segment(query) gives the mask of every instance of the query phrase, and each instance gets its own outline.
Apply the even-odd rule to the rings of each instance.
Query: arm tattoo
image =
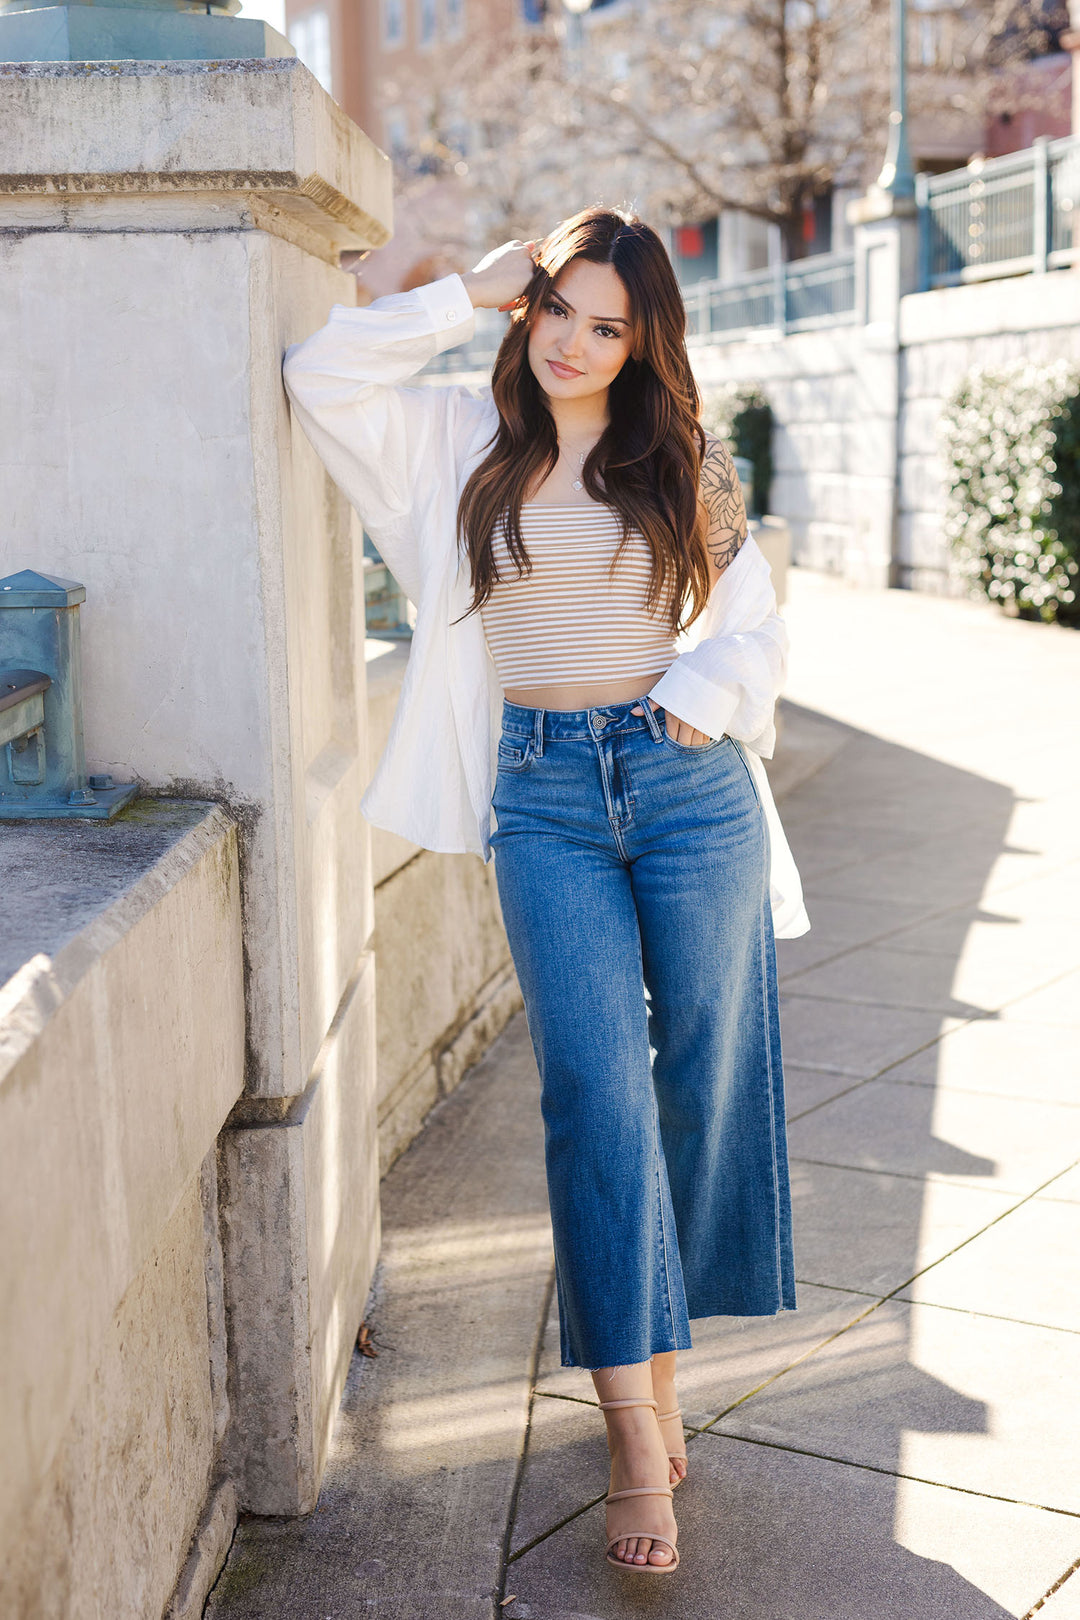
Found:
[[[710,439],[707,444],[701,470],[700,493],[709,516],[709,530],[706,541],[707,550],[720,574],[731,564],[747,537],[747,523],[740,482],[730,454],[725,444],[720,439]]]

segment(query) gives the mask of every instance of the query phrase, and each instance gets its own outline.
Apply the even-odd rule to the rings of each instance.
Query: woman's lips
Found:
[[[563,378],[568,378],[584,374],[583,373],[567,365],[548,359],[547,363],[556,375]]]

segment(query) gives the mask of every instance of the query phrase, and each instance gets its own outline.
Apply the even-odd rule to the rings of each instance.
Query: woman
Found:
[[[541,244],[506,243],[470,271],[356,310],[336,306],[327,327],[286,355],[285,378],[298,418],[418,611],[409,668],[388,745],[361,804],[369,819],[431,849],[494,852],[498,890],[540,1074],[564,1364],[590,1367],[605,1418],[612,1466],[607,1512],[607,1561],[635,1573],[670,1573],[679,1562],[671,1493],[687,1472],[674,1369],[692,1318],[795,1308],[773,937],[808,928],[798,883],[758,756],[772,752],[772,712],[787,648],[763,558],[747,535],[741,496],[728,451],[701,430],[678,285],[659,237],[630,214],[592,207],[564,222]],[[433,355],[469,334],[474,306],[511,311],[489,390],[400,386]]]

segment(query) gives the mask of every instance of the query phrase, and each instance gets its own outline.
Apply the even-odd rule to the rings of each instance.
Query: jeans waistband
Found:
[[[541,752],[543,739],[587,739],[609,735],[615,732],[649,731],[655,740],[659,738],[664,716],[663,708],[652,709],[644,694],[618,703],[577,710],[562,710],[538,708],[516,704],[507,699],[503,701],[502,724],[504,732],[534,738]],[[645,712],[635,716],[630,710],[639,705]]]

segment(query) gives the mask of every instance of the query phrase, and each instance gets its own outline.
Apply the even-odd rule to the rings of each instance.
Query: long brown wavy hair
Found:
[[[646,538],[653,562],[646,604],[651,612],[663,601],[674,633],[692,623],[707,605],[710,583],[706,545],[708,517],[700,497],[699,481],[706,440],[699,420],[700,398],[685,346],[685,307],[669,257],[657,233],[632,214],[596,205],[558,224],[537,250],[537,270],[514,307],[493,368],[492,390],[500,421],[490,451],[465,484],[458,507],[458,534],[469,555],[473,595],[466,617],[486,602],[499,575],[493,553],[493,533],[504,517],[507,548],[520,576],[532,569],[519,524],[525,492],[554,468],[560,448],[547,398],[528,364],[528,341],[533,320],[551,294],[556,277],[575,258],[612,266],[629,293],[631,352],[608,391],[609,424],[583,465],[583,483],[593,499],[614,509],[622,520],[622,535],[612,569],[635,528]]]

